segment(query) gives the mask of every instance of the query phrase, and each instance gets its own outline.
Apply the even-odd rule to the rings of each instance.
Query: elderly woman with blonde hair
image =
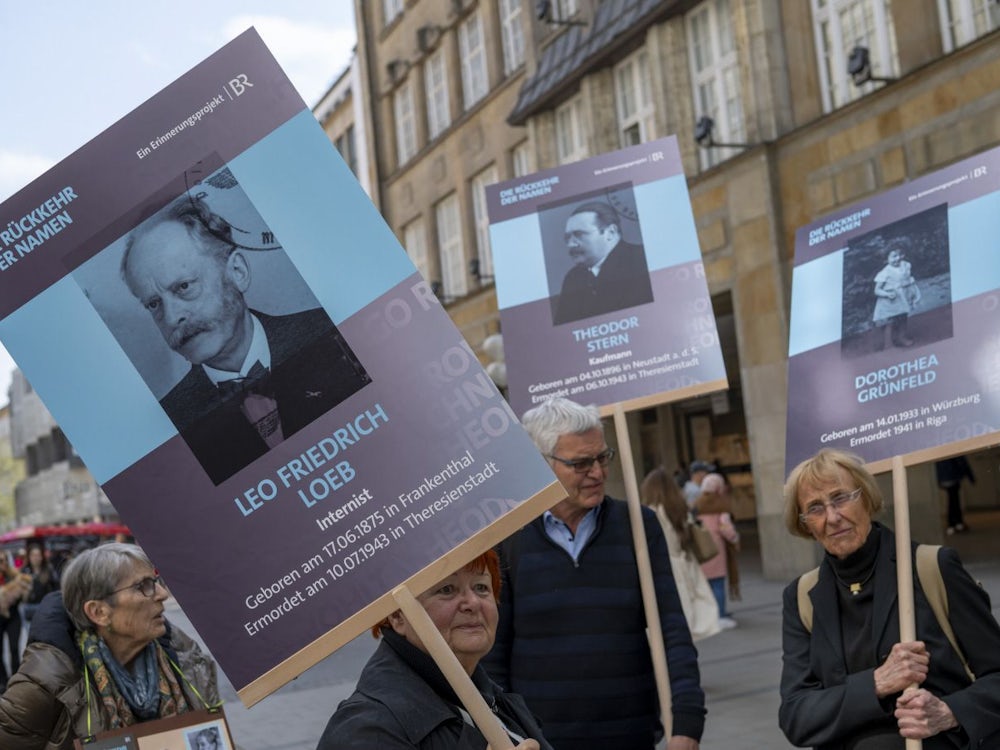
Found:
[[[924,750],[1000,747],[1000,628],[992,613],[988,595],[966,572],[954,550],[930,547],[940,584],[946,593],[948,613],[944,622],[953,632],[953,642],[946,633],[920,575],[914,578],[914,603],[917,640],[901,642],[897,587],[897,553],[894,533],[873,519],[884,503],[878,484],[857,455],[825,448],[793,469],[784,487],[785,525],[794,536],[816,540],[825,550],[821,566],[788,585],[783,596],[783,665],[780,688],[779,723],[788,740],[798,747],[811,746],[824,750],[847,748],[903,748],[904,738],[922,740]],[[914,566],[918,571],[918,545],[911,545]],[[967,659],[969,672],[964,668],[959,647]]]

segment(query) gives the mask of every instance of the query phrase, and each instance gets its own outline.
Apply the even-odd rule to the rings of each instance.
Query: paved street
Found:
[[[781,666],[780,633],[782,582],[765,581],[761,576],[753,531],[744,532],[744,550],[741,556],[742,601],[732,603],[732,611],[740,626],[699,643],[702,680],[707,696],[709,714],[702,747],[708,750],[781,750],[792,747],[777,728],[778,686]],[[367,634],[356,639],[251,709],[243,708],[230,685],[223,678],[226,709],[236,743],[244,750],[312,750],[336,704],[351,692],[357,676],[376,644]],[[949,538],[948,543],[958,548],[971,572],[990,592],[996,615],[1000,610],[1000,567],[997,563],[996,541],[1000,538],[1000,513],[967,515],[971,533]],[[188,623],[176,603],[171,602],[170,617],[184,626]]]

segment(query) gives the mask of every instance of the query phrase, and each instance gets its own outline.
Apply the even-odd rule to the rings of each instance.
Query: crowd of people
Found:
[[[738,533],[730,485],[716,465],[697,459],[686,476],[657,466],[641,482],[641,513],[667,668],[670,716],[663,716],[627,502],[607,495],[605,485],[615,451],[607,443],[598,409],[555,397],[523,414],[523,425],[565,489],[567,499],[415,597],[460,668],[515,750],[580,750],[611,748],[698,750],[707,715],[695,644],[734,626],[727,599],[739,597]],[[901,641],[894,534],[876,519],[884,501],[874,478],[856,455],[825,448],[792,470],[784,487],[785,523],[790,534],[818,542],[824,552],[820,566],[788,584],[783,594],[782,663],[778,724],[792,745],[825,750],[903,748],[904,738],[921,739],[925,749],[1000,747],[1000,630],[986,592],[972,579],[953,550],[914,544],[916,639]],[[220,704],[216,668],[209,654],[163,615],[168,592],[147,555],[135,544],[111,543],[84,551],[59,570],[47,563],[43,549],[29,549],[19,569],[0,557],[0,635],[7,637],[10,675],[0,697],[0,747],[9,750],[69,749],[77,739]],[[428,632],[400,610],[391,613],[371,630],[380,643],[359,676],[355,691],[334,710],[316,748],[485,749],[491,732],[480,728],[427,640]],[[198,731],[198,750],[221,750],[218,729]],[[706,533],[714,541],[715,554],[696,556],[693,538]],[[16,649],[22,620],[31,627],[24,655]]]

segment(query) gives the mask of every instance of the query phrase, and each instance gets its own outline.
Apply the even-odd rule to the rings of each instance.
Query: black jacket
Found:
[[[796,579],[785,589],[783,600],[783,666],[780,689],[779,723],[787,738],[796,746],[833,750],[847,747],[852,736],[877,726],[894,727],[894,699],[880,702],[875,693],[873,669],[847,675],[835,579],[830,563],[824,559],[817,584],[810,593],[814,609],[811,636],[799,619]],[[930,673],[922,686],[948,704],[962,728],[923,740],[923,750],[1000,747],[1000,626],[992,615],[989,597],[964,569],[954,549],[941,548],[939,563],[948,598],[949,622],[977,680],[972,684],[938,623],[915,576],[916,638],[925,642],[930,654]],[[881,534],[874,578],[874,603],[872,645],[879,664],[885,661],[893,645],[899,641],[895,541],[894,533],[875,523],[872,533]]]
[[[565,275],[556,309],[554,324],[558,325],[651,302],[653,298],[648,267],[642,246],[621,241],[608,255],[601,266],[599,274],[595,276],[589,269],[581,265],[575,265]]]
[[[324,310],[319,308],[277,317],[253,312],[263,326],[271,354],[270,386],[277,405],[283,437],[287,438],[325,413],[370,382],[370,378]],[[161,399],[161,404],[191,450],[216,486],[264,454],[270,449],[241,411],[242,398],[225,398],[200,365],[195,365],[182,380]]]
[[[331,718],[317,746],[317,750],[400,750],[412,748],[422,750],[484,750],[488,744],[479,730],[463,718],[456,699],[433,661],[394,633],[388,632],[363,670],[354,693],[340,705]],[[541,730],[520,696],[503,692],[478,666],[471,678],[486,701],[507,727],[525,737],[537,740],[543,750],[552,750],[541,734]]]

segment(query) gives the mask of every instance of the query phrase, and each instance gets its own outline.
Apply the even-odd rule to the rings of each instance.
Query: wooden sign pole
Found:
[[[671,696],[665,650],[646,537],[642,520],[641,505],[630,440],[623,406],[619,401],[614,408],[614,422],[625,484],[627,502],[647,626],[647,633],[659,699],[661,719],[667,739],[672,735]]]
[[[478,691],[424,608],[405,585],[392,590],[392,595],[408,622],[414,629],[431,656],[487,741],[492,750],[511,750],[514,745]]]
[[[911,538],[906,470],[902,456],[895,456],[892,460],[893,502],[896,546],[898,605],[900,629],[900,641],[916,641],[914,595],[911,547]],[[923,741],[917,739],[906,739],[906,750],[921,750]]]

